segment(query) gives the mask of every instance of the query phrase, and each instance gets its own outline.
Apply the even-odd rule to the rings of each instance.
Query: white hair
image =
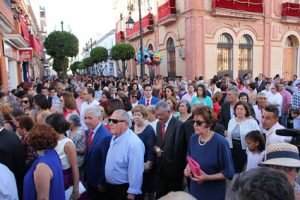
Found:
[[[182,199],[187,200],[196,200],[196,198],[195,198],[191,195],[187,193],[182,191],[177,191],[179,192],[171,192],[164,196],[159,199],[160,200],[184,200]]]
[[[126,111],[122,109],[117,109],[119,110],[115,110],[113,113],[120,115],[120,120],[124,120],[128,122],[129,125],[130,123],[130,119],[129,115]]]
[[[104,108],[102,106],[98,106],[94,105],[90,107],[89,106],[86,110],[85,108],[84,115],[89,112],[92,112],[93,113],[95,117],[100,117],[101,119],[102,120],[104,116]]]
[[[162,111],[166,112],[170,111],[170,107],[169,104],[163,101],[160,101],[160,102],[156,104],[155,109],[156,110],[164,110]]]

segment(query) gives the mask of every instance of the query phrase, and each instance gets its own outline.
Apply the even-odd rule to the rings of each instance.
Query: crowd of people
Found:
[[[22,83],[15,89],[0,88],[0,199],[76,199],[132,200],[175,199],[181,197],[185,199],[233,200],[242,195],[247,199],[261,199],[261,195],[272,195],[272,199],[296,199],[300,188],[297,176],[300,167],[299,150],[293,143],[292,137],[276,135],[276,130],[290,128],[300,129],[300,83],[295,74],[290,81],[282,79],[277,75],[273,78],[268,78],[261,74],[253,79],[249,73],[242,78],[232,79],[226,74],[220,77],[216,76],[205,82],[202,77],[197,77],[193,80],[188,80],[182,77],[173,78],[157,76],[153,79],[147,76],[143,78],[125,78],[82,76],[76,75],[64,80],[54,77],[32,80],[28,83]]]

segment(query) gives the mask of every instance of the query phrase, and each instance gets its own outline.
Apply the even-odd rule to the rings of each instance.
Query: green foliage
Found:
[[[76,36],[73,34],[69,32],[61,31],[55,31],[51,33],[50,33],[46,39],[45,40],[44,45],[47,51],[47,54],[55,58],[68,57],[73,57],[77,56],[79,48],[79,42]]]
[[[78,65],[78,69],[82,69],[80,70],[85,69],[85,67],[83,63],[81,61]]]
[[[126,77],[126,70],[127,68],[126,61],[131,59],[135,57],[135,51],[132,45],[127,43],[119,43],[112,47],[111,52],[111,58],[116,61],[118,66],[118,61],[122,60],[122,69],[123,77]]]
[[[65,78],[64,74],[65,76],[68,69],[69,61],[70,60],[66,57],[62,57],[60,58],[54,58],[53,63],[53,70],[54,70],[58,73],[62,72],[62,73]]]
[[[95,63],[104,62],[102,61],[106,62],[108,58],[108,50],[106,48],[102,47],[96,47],[91,50],[90,56],[92,63],[93,63],[97,64]]]
[[[73,63],[70,67],[71,70],[73,74],[75,74],[77,69],[80,69],[78,67],[81,62],[77,61]]]
[[[113,60],[118,61],[120,60],[123,61],[123,62],[131,59],[134,58],[135,54],[135,50],[134,50],[133,46],[127,43],[119,43],[112,47],[111,52],[111,56]]]
[[[91,67],[93,64],[90,57],[87,57],[83,59],[82,62],[85,68]]]

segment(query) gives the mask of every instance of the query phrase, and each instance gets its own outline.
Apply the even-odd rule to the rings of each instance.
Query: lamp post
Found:
[[[93,46],[92,39],[92,38],[90,38],[91,48],[92,51],[92,44]]]
[[[142,22],[141,5],[141,0],[138,0],[139,12],[139,28],[140,36],[139,34],[140,44],[140,49],[141,61],[140,65],[141,71],[141,77],[144,78],[145,70],[145,68],[143,60],[144,56],[143,47],[143,31]],[[134,21],[131,16],[128,19],[127,23],[126,21],[127,29],[132,30],[134,27]]]
[[[61,21],[61,29],[63,32],[63,23],[65,22]]]

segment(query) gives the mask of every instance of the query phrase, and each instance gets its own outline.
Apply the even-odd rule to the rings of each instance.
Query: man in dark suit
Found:
[[[229,120],[235,117],[234,112],[234,107],[235,105],[238,101],[239,91],[237,87],[235,86],[231,86],[227,91],[227,101],[222,104],[221,109],[219,116],[219,123],[223,125],[225,129],[227,131]]]
[[[257,93],[258,93],[265,89],[266,81],[265,83],[264,77],[262,73],[259,73],[258,77],[257,78],[256,85]]]
[[[156,98],[157,97],[152,96],[152,91],[153,93],[152,86],[150,84],[146,84],[144,87],[144,93],[145,97],[139,100],[138,103],[139,104],[145,105],[146,107],[150,105],[154,105],[158,103],[159,101],[160,103],[160,99]]]
[[[22,196],[23,181],[25,164],[24,161],[24,156],[20,140],[15,133],[6,130],[3,126],[4,118],[3,119],[3,115],[0,111],[0,163],[1,163],[5,165],[11,170],[15,177],[17,185],[19,198],[20,198],[21,200]]]
[[[155,151],[157,156],[157,198],[161,197],[172,191],[178,191],[183,190],[183,172],[185,165],[186,148],[184,141],[184,136],[182,130],[182,122],[176,118],[172,116],[169,105],[165,102],[160,102],[155,106],[156,114],[160,120],[157,124],[157,142],[155,147]]]
[[[88,128],[86,132],[86,143],[85,164],[85,168],[86,178],[88,186],[87,191],[90,200],[97,199],[106,199],[105,188],[105,183],[106,183],[104,170],[105,166],[106,157],[109,147],[112,136],[105,126],[101,123],[103,116],[104,111],[98,106],[93,106],[86,109],[84,115],[84,121]]]

